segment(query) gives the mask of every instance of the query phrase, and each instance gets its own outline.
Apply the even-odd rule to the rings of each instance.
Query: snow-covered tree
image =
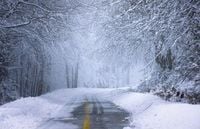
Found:
[[[56,51],[61,53],[65,50],[61,50],[61,42],[67,42],[62,44],[63,46],[67,44],[70,37],[70,17],[73,11],[80,6],[75,2],[63,0],[59,1],[53,0],[46,1],[34,0],[1,0],[0,3],[0,74],[0,102],[2,103],[10,101],[15,99],[19,97],[34,96],[40,95],[45,92],[49,90],[49,86],[48,79],[50,73],[50,69],[52,69],[52,65],[55,61],[53,56]],[[60,59],[67,63],[66,59],[61,58],[67,55],[72,57],[72,54],[65,52]]]

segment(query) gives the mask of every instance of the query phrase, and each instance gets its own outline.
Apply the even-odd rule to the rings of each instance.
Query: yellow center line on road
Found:
[[[83,129],[90,129],[90,117],[89,113],[90,115],[89,110],[89,105],[87,101],[85,104],[84,110],[85,114],[83,124]]]

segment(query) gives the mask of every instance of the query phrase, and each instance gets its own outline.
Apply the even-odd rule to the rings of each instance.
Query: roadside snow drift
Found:
[[[77,101],[83,100],[86,95],[95,96],[101,99],[105,99],[110,101],[130,112],[130,127],[125,127],[124,129],[180,129],[200,129],[200,105],[195,105],[176,103],[165,102],[158,97],[148,94],[144,94],[131,92],[127,89],[87,89],[82,88],[78,89],[65,89],[56,91],[39,97],[35,97],[23,98],[13,102],[4,105],[0,107],[0,129],[36,129],[42,125],[45,121],[54,117],[63,115],[71,117],[70,112],[76,107],[68,105],[68,109],[64,112],[60,112],[64,105]],[[76,127],[75,125],[69,125],[69,129],[72,129]]]
[[[112,99],[114,103],[120,106],[128,111],[132,114],[131,120],[130,127],[136,129],[200,129],[200,105],[194,105],[178,103],[174,103],[166,102],[162,100],[158,97],[153,95],[148,94],[132,93],[125,93],[127,94],[119,95],[119,96]]]

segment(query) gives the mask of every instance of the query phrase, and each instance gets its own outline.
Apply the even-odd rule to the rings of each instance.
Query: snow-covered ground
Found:
[[[118,95],[120,96],[114,98],[113,100],[115,104],[119,105],[128,111],[132,113],[132,117],[130,127],[136,129],[200,129],[200,105],[194,105],[179,103],[175,103],[167,102],[162,100],[158,97],[153,95],[148,94],[134,93],[127,93],[129,94]]]
[[[125,129],[181,129],[200,129],[200,105],[195,105],[176,103],[172,103],[161,100],[159,97],[153,95],[130,92],[128,92],[128,89],[87,89],[81,88],[79,89],[64,89],[52,92],[45,95],[39,97],[35,97],[23,98],[10,103],[4,105],[0,107],[0,129],[36,129],[42,125],[46,120],[53,118],[56,116],[64,115],[70,117],[70,112],[74,109],[75,105],[70,104],[84,99],[86,95],[96,96],[101,99],[105,99],[111,101],[120,106],[126,110],[131,113],[130,127],[126,127]],[[66,105],[68,105],[66,112],[60,112],[64,106],[66,109]],[[69,125],[70,129],[72,129],[72,125]]]

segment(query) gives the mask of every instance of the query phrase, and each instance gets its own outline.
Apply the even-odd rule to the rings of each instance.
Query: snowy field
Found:
[[[88,89],[80,88],[78,89],[64,89],[52,92],[45,95],[39,97],[35,97],[23,98],[13,102],[4,105],[0,107],[0,129],[36,129],[42,125],[46,120],[59,116],[64,115],[69,117],[70,120],[71,116],[70,112],[72,112],[75,106],[71,106],[70,103],[72,103],[83,100],[87,96],[89,95],[98,97],[100,99],[105,99],[111,101],[117,105],[128,111],[131,115],[130,122],[130,127],[125,127],[124,129],[180,129],[200,129],[200,105],[192,105],[188,104],[176,103],[167,102],[162,100],[158,97],[150,94],[145,94],[130,92],[126,89]],[[64,104],[66,108],[67,103],[69,105],[67,110],[64,110],[67,112],[60,112],[64,106]],[[74,125],[69,125],[69,129],[73,129]]]

